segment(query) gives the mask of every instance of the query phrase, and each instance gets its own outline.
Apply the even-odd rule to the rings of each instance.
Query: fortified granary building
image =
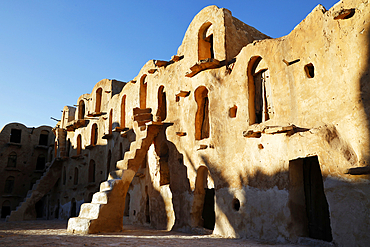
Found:
[[[229,10],[212,6],[206,7],[194,17],[176,54],[168,61],[150,60],[142,68],[137,76],[128,82],[104,79],[96,84],[90,93],[82,95],[77,99],[77,107],[65,106],[61,120],[54,129],[57,145],[56,156],[50,166],[60,171],[60,175],[51,176],[54,184],[44,194],[48,194],[49,217],[69,218],[68,231],[72,233],[91,233],[121,231],[123,224],[149,225],[153,228],[191,232],[199,229],[226,237],[244,237],[285,242],[296,242],[305,237],[334,243],[340,246],[366,246],[370,240],[370,189],[369,182],[370,134],[369,130],[370,108],[369,48],[370,42],[370,4],[364,0],[343,0],[327,10],[319,4],[288,36],[273,39],[233,17]],[[9,220],[25,220],[27,210],[21,208],[10,215]]]

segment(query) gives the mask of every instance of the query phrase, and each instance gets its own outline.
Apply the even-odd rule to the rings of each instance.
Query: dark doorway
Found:
[[[1,211],[1,218],[6,218],[6,216],[11,214],[11,210],[10,201],[5,201],[2,206]]]
[[[55,218],[58,219],[59,217],[59,206],[60,202],[58,198],[56,209],[55,207]]]
[[[306,206],[306,210],[308,222],[309,237],[326,241],[332,241],[332,238],[330,222],[329,209],[325,194],[324,193],[323,181],[319,163],[317,155],[313,157],[308,157],[303,160],[303,177],[305,198]]]
[[[204,203],[203,208],[202,217],[204,221],[204,228],[212,230],[214,230],[215,222],[214,200],[215,193],[214,188],[210,189],[206,188],[205,191]]]
[[[76,209],[76,201],[73,197],[72,199],[71,206],[71,214],[70,212],[71,217],[75,217],[77,216]]]
[[[35,205],[36,213],[36,218],[43,218],[44,206],[43,199],[39,200]]]
[[[146,200],[145,215],[146,219],[146,223],[149,223],[150,225],[150,211],[149,206],[150,204],[149,197],[148,194]]]

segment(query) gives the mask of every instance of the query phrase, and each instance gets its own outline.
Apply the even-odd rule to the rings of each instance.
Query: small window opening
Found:
[[[147,90],[147,82],[145,80],[147,75],[145,74],[141,77],[140,82],[140,91],[139,95],[140,99],[140,109],[145,109],[146,107]]]
[[[92,126],[91,141],[91,145],[94,146],[97,144],[98,136],[98,127],[96,123]]]
[[[234,198],[232,202],[232,207],[235,211],[239,211],[240,207],[240,201],[236,198]]]
[[[237,106],[235,105],[229,109],[229,117],[231,118],[235,118],[237,113]]]
[[[66,183],[66,167],[63,167],[63,185],[67,184]]]
[[[110,170],[111,158],[111,150],[109,150],[107,159],[106,170],[106,177],[108,178]]]
[[[122,98],[121,105],[121,122],[120,126],[123,127],[127,126],[126,125],[125,119],[126,111],[125,112],[126,104],[126,96],[125,94]]]
[[[167,113],[167,107],[166,96],[166,92],[164,92],[164,86],[160,86],[158,90],[158,109],[156,115],[159,121],[163,121],[166,119]]]
[[[17,158],[17,154],[14,152],[13,152],[9,154],[8,159],[7,167],[16,167]]]
[[[101,111],[101,106],[102,92],[102,88],[98,88],[96,91],[96,99],[95,112],[97,112],[97,113]]]
[[[77,137],[77,155],[80,155],[81,154],[82,144],[81,138],[81,134],[80,133]]]
[[[150,225],[150,203],[148,194],[147,193],[146,200],[145,213],[146,223],[149,223]]]
[[[208,91],[206,87],[202,86],[201,86],[196,89],[194,94],[198,107],[196,114],[195,121],[195,139],[197,140],[201,140],[209,137],[210,128],[209,119],[209,104]]]
[[[15,143],[20,143],[21,141],[21,132],[23,132],[19,129],[11,129],[10,142]]]
[[[75,167],[74,176],[74,185],[78,185],[78,169],[79,168]]]
[[[48,138],[49,132],[45,130],[41,131],[41,133],[39,139],[39,145],[47,146],[48,144]]]
[[[348,19],[354,16],[355,12],[355,9],[353,8],[351,9],[342,9],[333,13],[334,20],[344,19]]]
[[[95,162],[94,160],[90,160],[89,168],[89,172],[88,181],[89,183],[94,182],[95,182]]]
[[[84,100],[80,100],[79,102],[78,109],[78,119],[84,119],[85,113],[85,105]]]
[[[130,208],[130,195],[128,192],[125,199],[124,217],[125,216],[129,216]]]
[[[44,170],[45,166],[46,159],[45,156],[46,155],[40,154],[37,159],[36,168],[36,170]]]
[[[14,184],[15,178],[12,176],[11,176],[7,178],[5,182],[4,193],[6,194],[10,194],[12,193],[14,188]]]
[[[71,142],[69,137],[67,141],[67,145],[66,156],[69,157],[70,156]]]
[[[77,215],[77,207],[75,198],[72,198],[71,204],[71,208],[70,217],[76,217]]]
[[[308,78],[314,78],[315,74],[314,73],[314,65],[311,63],[310,63],[306,65],[305,64],[304,69],[306,74]]]
[[[113,109],[110,110],[109,119],[109,124],[108,129],[109,127],[108,132],[110,134],[112,134],[112,129],[113,115]]]

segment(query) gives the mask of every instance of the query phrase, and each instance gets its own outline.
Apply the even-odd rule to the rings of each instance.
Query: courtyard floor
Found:
[[[226,239],[211,235],[194,235],[178,232],[172,232],[156,230],[146,227],[128,225],[124,227],[124,231],[117,233],[112,233],[81,235],[71,234],[66,232],[67,221],[53,220],[45,220],[14,222],[5,222],[3,219],[0,223],[0,246],[184,246],[242,246],[300,246],[291,244],[275,244],[267,242],[245,239]]]

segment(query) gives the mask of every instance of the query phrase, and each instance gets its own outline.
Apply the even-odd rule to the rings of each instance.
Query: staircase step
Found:
[[[108,180],[117,179],[121,179],[124,171],[126,169],[119,169],[121,170],[116,170],[109,173]]]
[[[86,219],[77,217],[73,217],[68,220],[68,224],[67,231],[71,233],[84,234],[88,234],[89,232],[89,228],[91,224],[92,219]]]
[[[81,205],[81,207],[79,215],[80,218],[91,219],[97,219],[99,215],[100,207],[101,209],[102,204],[96,203],[85,203]]]
[[[102,192],[98,192],[94,193],[92,200],[91,204],[92,203],[107,204],[109,200],[109,197],[110,191],[104,191]]]
[[[111,190],[113,189],[114,185],[120,181],[122,179],[113,179],[105,181],[100,184],[100,192]]]
[[[116,166],[116,168],[120,170],[125,169],[127,169],[127,160],[123,159],[125,160],[121,160],[117,161]]]

